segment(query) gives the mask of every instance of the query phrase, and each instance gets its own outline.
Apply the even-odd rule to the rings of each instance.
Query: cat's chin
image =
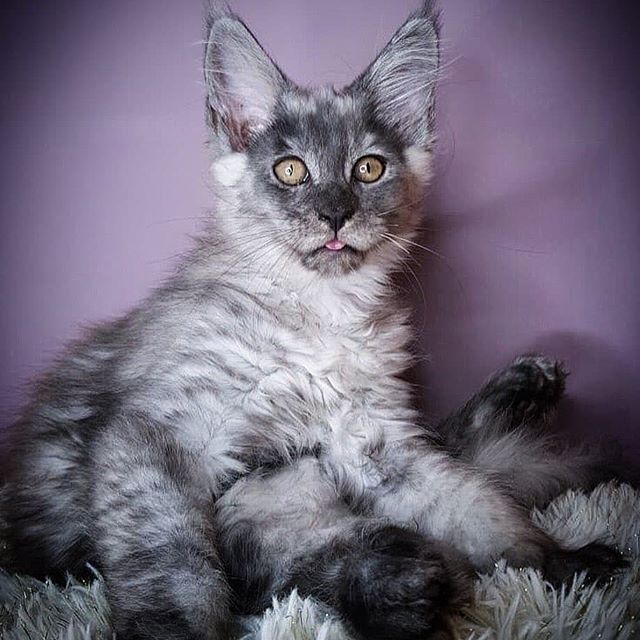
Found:
[[[334,277],[347,274],[359,268],[363,263],[366,256],[366,252],[354,248],[349,245],[346,245],[339,250],[333,250],[324,246],[302,256],[302,263],[307,268],[328,277]]]

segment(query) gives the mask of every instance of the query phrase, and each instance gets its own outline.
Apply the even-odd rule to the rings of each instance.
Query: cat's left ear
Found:
[[[383,125],[400,134],[405,143],[426,149],[433,139],[435,92],[440,60],[438,12],[432,0],[425,0],[421,8],[411,15],[395,34],[378,56],[347,90],[364,94],[369,101],[376,117]]]
[[[209,10],[207,25],[207,39],[204,63],[204,73],[207,90],[207,117],[213,140],[218,152],[243,151],[247,146],[252,136],[265,127],[269,122],[277,97],[290,83],[242,21],[218,0],[213,0]]]

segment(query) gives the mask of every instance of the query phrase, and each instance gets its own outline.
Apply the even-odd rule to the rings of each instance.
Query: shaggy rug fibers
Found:
[[[589,494],[570,492],[558,498],[544,512],[534,511],[531,516],[537,523],[567,546],[578,546],[597,539],[614,545],[632,559],[629,566],[619,575],[603,584],[584,585],[583,575],[576,576],[572,585],[557,591],[542,580],[539,574],[531,569],[513,570],[498,562],[493,574],[480,576],[475,585],[475,604],[456,613],[451,622],[455,640],[527,640],[531,639],[560,640],[599,640],[640,638],[640,493],[625,485],[606,484]],[[0,637],[4,640],[62,640],[113,639],[109,624],[109,610],[100,576],[90,583],[79,583],[71,578],[64,589],[25,577],[11,576],[0,571]],[[302,599],[295,592],[285,599],[276,602],[262,617],[240,620],[236,638],[247,640],[349,640],[349,635],[328,610],[308,599]]]

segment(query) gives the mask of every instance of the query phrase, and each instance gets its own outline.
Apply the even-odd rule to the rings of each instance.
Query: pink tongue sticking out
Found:
[[[333,239],[325,244],[325,248],[326,248],[332,251],[339,251],[344,248],[345,244],[336,238]]]

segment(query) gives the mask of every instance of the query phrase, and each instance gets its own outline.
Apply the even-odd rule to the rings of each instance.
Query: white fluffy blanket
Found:
[[[582,576],[577,576],[570,587],[556,590],[542,580],[538,573],[530,569],[514,570],[498,563],[494,572],[477,579],[474,605],[458,612],[451,622],[456,640],[522,640],[526,639],[565,640],[603,640],[640,638],[640,493],[625,485],[606,484],[599,487],[589,495],[577,492],[570,492],[558,498],[543,512],[534,512],[532,516],[535,521],[567,546],[578,546],[597,539],[614,545],[631,558],[630,567],[615,578],[603,584],[584,585]],[[108,608],[102,582],[99,577],[89,585],[70,580],[65,590],[24,577],[10,576],[0,571],[0,637],[4,640],[51,640],[111,639]],[[301,599],[295,592],[284,600],[277,602],[260,618],[242,620],[237,636],[249,640],[349,640],[348,634],[330,612],[310,600]]]

